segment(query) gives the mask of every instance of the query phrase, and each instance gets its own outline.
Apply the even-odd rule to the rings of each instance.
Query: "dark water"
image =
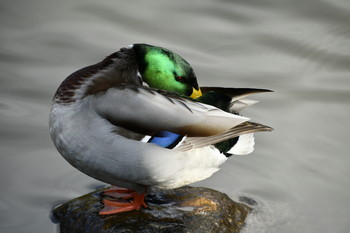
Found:
[[[0,4],[1,29],[0,36],[0,83],[0,144],[1,152],[0,175],[1,186],[0,203],[0,232],[9,233],[32,232],[56,232],[56,227],[49,219],[50,210],[56,204],[76,197],[92,190],[102,184],[73,169],[57,152],[50,141],[47,120],[52,96],[61,81],[72,72],[84,66],[95,63],[121,47],[137,42],[144,42],[169,48],[183,55],[194,67],[201,85],[269,88],[276,92],[256,96],[262,102],[243,112],[254,120],[275,127],[275,132],[258,134],[256,148],[252,155],[232,158],[213,177],[197,184],[221,190],[237,200],[244,195],[257,201],[256,212],[249,216],[244,233],[258,232],[350,232],[350,193],[349,119],[350,82],[350,0],[288,0],[184,1],[118,1],[108,0],[98,1],[2,0]]]

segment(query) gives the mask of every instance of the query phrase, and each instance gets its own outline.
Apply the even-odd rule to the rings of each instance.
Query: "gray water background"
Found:
[[[177,52],[187,59],[195,69],[200,85],[269,88],[275,92],[254,96],[262,102],[243,112],[253,120],[272,126],[275,132],[256,134],[256,148],[252,155],[231,158],[215,176],[194,185],[213,188],[226,193],[237,201],[241,195],[249,197],[257,202],[254,213],[249,216],[243,233],[262,232],[302,232],[315,233],[328,232],[345,233],[350,232],[350,158],[349,154],[350,48],[350,0],[251,0],[151,1],[73,0],[1,0],[0,5],[0,140],[0,233],[56,232],[56,226],[48,219],[53,206],[91,191],[103,184],[75,170],[57,152],[50,139],[48,129],[48,117],[52,95],[63,79],[77,69],[97,62],[121,47],[137,42],[143,42],[165,47]]]

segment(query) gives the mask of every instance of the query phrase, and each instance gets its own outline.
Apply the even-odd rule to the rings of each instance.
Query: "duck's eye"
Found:
[[[185,82],[185,78],[181,76],[176,76],[176,80],[179,82]]]

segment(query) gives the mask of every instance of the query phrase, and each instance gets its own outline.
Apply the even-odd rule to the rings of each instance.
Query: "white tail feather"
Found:
[[[246,108],[255,104],[259,102],[259,101],[248,99],[238,99],[240,100],[236,100],[232,102],[231,101],[230,111],[233,112],[239,112]]]
[[[255,142],[253,133],[248,133],[250,134],[246,134],[239,136],[239,138],[237,142],[227,153],[237,155],[245,155],[251,153],[254,149]]]

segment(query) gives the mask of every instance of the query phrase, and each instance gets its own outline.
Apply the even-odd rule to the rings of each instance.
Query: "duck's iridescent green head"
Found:
[[[148,84],[151,88],[155,88],[175,92],[181,95],[190,96],[194,98],[201,96],[201,94],[194,71],[187,61],[177,54],[169,50],[159,47],[143,44],[134,44],[132,48],[134,49],[139,67],[139,71],[144,82]]]

